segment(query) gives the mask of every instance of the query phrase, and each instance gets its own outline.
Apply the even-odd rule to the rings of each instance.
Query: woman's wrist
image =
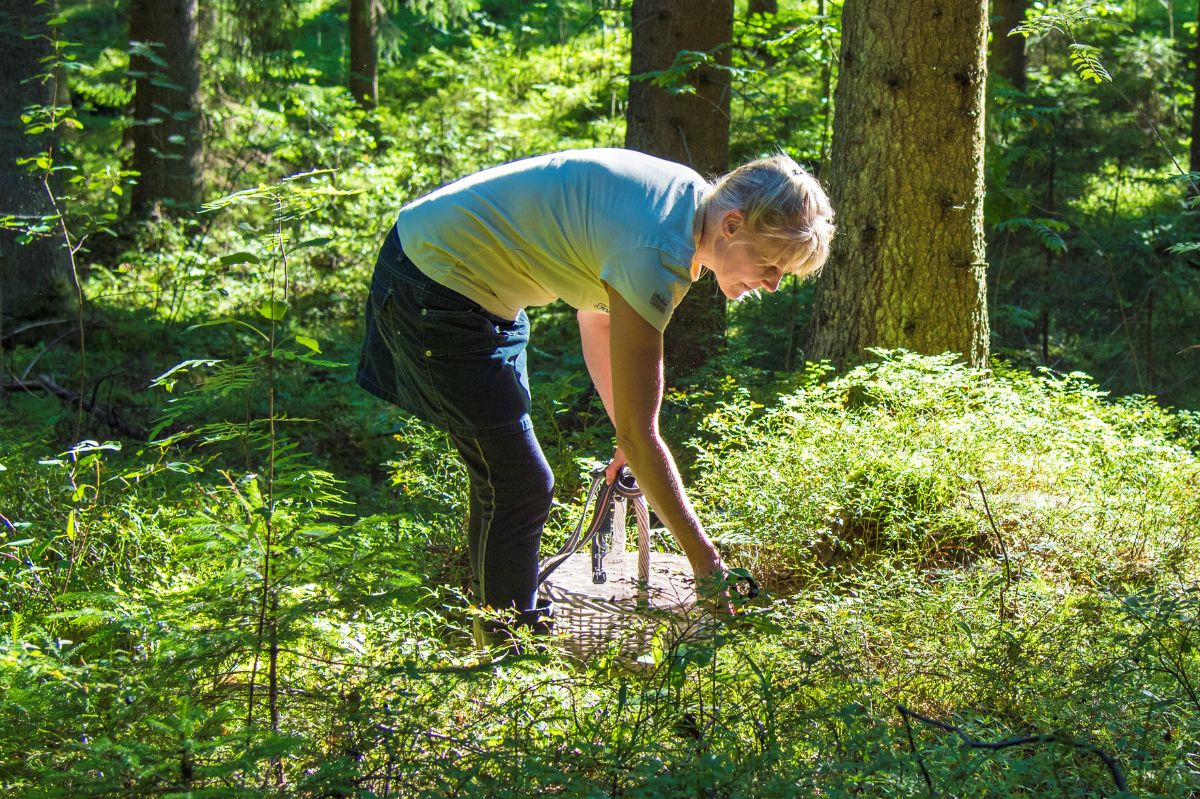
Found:
[[[693,550],[686,553],[697,579],[723,571],[723,562],[718,551],[709,539],[701,534],[701,540]]]

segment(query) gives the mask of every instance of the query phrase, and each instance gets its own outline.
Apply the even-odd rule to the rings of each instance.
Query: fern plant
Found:
[[[243,446],[243,469],[220,468],[220,484],[206,486],[203,508],[186,520],[186,545],[204,553],[207,564],[194,583],[176,591],[179,606],[193,609],[193,622],[203,619],[191,648],[207,653],[205,669],[220,688],[217,699],[226,703],[239,696],[247,746],[282,740],[287,728],[285,697],[296,693],[298,686],[284,684],[282,674],[303,674],[306,659],[335,657],[341,645],[336,626],[324,618],[333,607],[359,604],[376,572],[363,570],[361,529],[347,524],[341,483],[328,472],[314,467],[287,434],[287,428],[313,420],[291,417],[279,399],[280,371],[295,366],[337,368],[345,365],[322,358],[320,343],[304,331],[291,311],[289,257],[297,248],[317,243],[298,239],[306,217],[330,198],[348,193],[331,185],[328,172],[310,172],[229,195],[205,206],[205,213],[239,210],[254,219],[265,210],[271,227],[260,234],[258,249],[224,255],[220,264],[250,264],[258,273],[260,293],[247,299],[253,316],[214,319],[192,326],[192,331],[220,327],[240,333],[247,350],[239,356],[195,358],[182,361],[155,379],[154,385],[175,395],[155,430],[157,447],[216,446],[233,441]],[[186,421],[216,400],[241,397],[248,411],[245,417],[186,427]],[[281,752],[271,747],[265,778],[277,786],[285,781]],[[356,574],[346,573],[348,565],[356,563]],[[186,380],[192,387],[177,392]]]

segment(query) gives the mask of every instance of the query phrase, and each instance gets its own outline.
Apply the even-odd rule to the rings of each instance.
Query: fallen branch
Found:
[[[0,336],[0,341],[15,338],[30,330],[45,326],[64,324],[71,320],[63,319],[50,319],[46,320],[38,320],[25,323],[19,325],[13,329],[4,331]]]
[[[923,716],[901,704],[897,704],[897,709],[903,716],[912,753],[917,757],[920,769],[931,795],[935,795],[932,780],[921,756],[917,751],[911,728],[910,719],[914,719],[929,726],[956,734],[968,747],[993,751],[1015,746],[1022,746],[1032,744],[1061,744],[1094,754],[1103,761],[1108,768],[1119,791],[1127,793],[1128,789],[1125,777],[1119,764],[1115,758],[1094,744],[1059,733],[1042,734],[1009,739],[993,742],[979,741],[971,737],[961,728]]]
[[[121,434],[129,438],[144,442],[148,437],[146,432],[125,422],[112,410],[93,401],[82,398],[79,394],[58,384],[48,375],[43,374],[32,380],[16,379],[4,382],[0,386],[5,391],[43,391],[52,394],[73,407],[79,407]]]

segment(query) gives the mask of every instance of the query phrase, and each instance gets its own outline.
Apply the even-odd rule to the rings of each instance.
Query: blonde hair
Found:
[[[763,258],[787,273],[802,277],[816,275],[826,262],[835,229],[833,222],[834,212],[825,191],[817,180],[786,154],[780,153],[748,163],[720,177],[705,201],[705,211],[712,207],[719,213],[737,209],[743,216],[743,226]]]

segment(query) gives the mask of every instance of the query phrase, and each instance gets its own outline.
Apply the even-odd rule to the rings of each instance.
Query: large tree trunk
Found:
[[[632,10],[632,59],[627,122],[626,147],[688,165],[710,178],[728,169],[730,104],[729,73],[707,66],[690,72],[686,79],[695,89],[695,93],[674,93],[635,77],[647,72],[668,69],[681,50],[709,52],[732,41],[733,0],[634,0]],[[723,344],[726,324],[725,299],[714,280],[703,279],[692,287],[667,330],[665,344],[667,364],[672,375],[683,374],[701,364]],[[719,64],[729,64],[728,47],[715,54]]]
[[[858,358],[866,347],[903,347],[925,353],[958,352],[972,365],[985,364],[988,352],[983,225],[983,122],[987,21],[985,0],[847,0],[843,8],[843,36],[829,179],[840,226],[830,261],[819,280],[807,350],[810,357],[843,363]]]
[[[377,81],[377,65],[376,22],[373,10],[376,0],[350,0],[349,11],[349,50],[350,68],[349,87],[352,94],[364,108],[374,108],[377,103],[378,86]]]
[[[48,66],[42,62],[52,51],[46,20],[53,7],[30,0],[5,0],[0,6],[0,66],[6,85],[0,92],[0,216],[11,215],[30,223],[52,214],[54,210],[41,174],[29,172],[28,165],[18,165],[16,160],[32,157],[49,149],[52,134],[27,135],[20,117],[27,106],[51,106],[55,99],[55,81],[47,74]],[[64,240],[56,234],[33,238],[29,243],[20,244],[18,231],[0,228],[0,320],[15,321],[62,313],[70,302],[69,261]]]
[[[137,75],[134,101],[133,168],[141,174],[132,194],[132,211],[139,216],[157,206],[170,213],[182,213],[201,200],[201,127],[199,95],[196,0],[131,0],[129,41],[152,45],[154,57],[136,56],[131,58],[130,73]]]
[[[1026,71],[1025,36],[1009,35],[1013,28],[1024,21],[1029,0],[992,0],[990,21],[991,37],[991,50],[988,68],[990,75],[1001,77],[1017,90],[1024,91],[1026,87]]]

